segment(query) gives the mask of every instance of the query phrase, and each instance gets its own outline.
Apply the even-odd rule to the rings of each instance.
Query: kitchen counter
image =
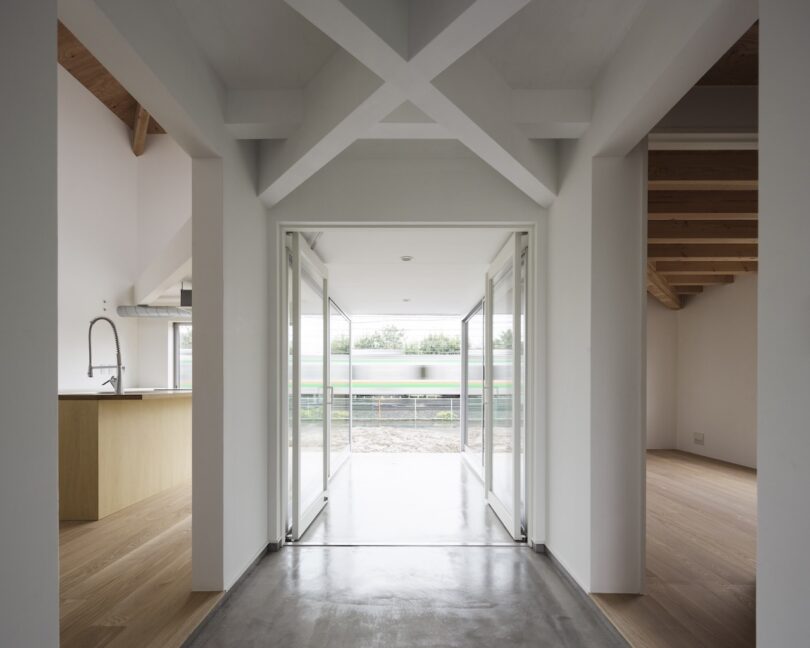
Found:
[[[126,391],[122,396],[111,392],[67,392],[59,394],[59,507],[61,520],[97,520],[160,492],[191,479],[191,444],[192,390],[143,390]]]
[[[192,391],[185,389],[145,389],[143,390],[127,390],[122,394],[117,394],[113,392],[63,392],[59,393],[59,400],[141,400],[165,398],[192,397]]]

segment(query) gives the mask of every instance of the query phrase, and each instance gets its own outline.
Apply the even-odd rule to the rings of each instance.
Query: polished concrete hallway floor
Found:
[[[469,648],[578,647],[607,648],[626,645],[585,596],[573,588],[555,569],[549,558],[518,544],[510,547],[321,547],[296,545],[266,556],[236,589],[189,645],[200,648],[283,646],[287,648],[382,648],[459,647]]]
[[[514,544],[512,539],[484,500],[483,484],[459,453],[355,453],[336,473],[329,485],[329,504],[304,535],[300,544],[332,545],[349,544],[396,544],[409,545],[432,544]]]

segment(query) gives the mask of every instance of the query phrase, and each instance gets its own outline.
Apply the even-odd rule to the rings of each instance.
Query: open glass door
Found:
[[[485,481],[487,501],[515,540],[523,539],[522,518],[523,445],[522,350],[522,311],[524,307],[522,299],[522,236],[514,233],[490,266],[486,275],[485,296],[485,394],[484,416],[486,422],[484,443],[485,453]]]
[[[329,429],[329,477],[331,478],[349,457],[351,446],[352,409],[351,378],[351,320],[330,298],[329,303],[329,334],[330,344],[327,401]]]
[[[328,438],[328,418],[326,414],[326,388],[328,377],[328,316],[329,310],[326,267],[310,249],[302,235],[294,232],[291,237],[291,343],[292,402],[290,415],[291,429],[291,537],[294,541],[300,538],[327,502]]]
[[[484,405],[484,351],[485,329],[484,300],[482,299],[462,321],[462,382],[461,386],[462,396],[461,401],[462,411],[461,422],[463,455],[475,472],[483,479],[484,473],[484,444],[485,428]]]

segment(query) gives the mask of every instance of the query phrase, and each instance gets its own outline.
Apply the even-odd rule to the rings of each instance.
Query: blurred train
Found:
[[[347,393],[350,379],[353,394],[357,396],[370,395],[382,395],[459,396],[461,392],[461,355],[419,355],[381,350],[353,350],[351,357],[351,378],[349,374],[349,356],[333,354],[331,360],[331,381],[337,393]],[[468,371],[469,390],[473,393],[483,388],[483,357],[479,351],[477,355],[471,354]],[[509,383],[510,366],[506,363],[507,359],[501,351],[496,351],[494,373],[496,391]],[[310,358],[304,357],[303,376],[304,386],[317,387],[320,383],[319,378],[320,358]]]

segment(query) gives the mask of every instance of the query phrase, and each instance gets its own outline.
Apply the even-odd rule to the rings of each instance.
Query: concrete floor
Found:
[[[357,454],[337,472],[330,487],[330,503],[301,541],[265,557],[236,589],[190,644],[196,648],[282,646],[289,648],[384,648],[455,647],[610,647],[626,645],[591,601],[559,574],[548,557],[532,552],[526,545],[514,543],[484,501],[482,484],[458,454]]]
[[[190,645],[196,648],[282,646],[289,648],[369,647],[392,648],[445,647],[484,648],[505,647],[609,647],[626,645],[589,602],[556,571],[549,559],[523,546],[501,547],[321,547],[296,545],[265,557],[203,628]]]
[[[356,453],[335,474],[329,485],[329,503],[302,538],[300,544],[515,544],[484,499],[483,484],[457,451],[453,453]]]

